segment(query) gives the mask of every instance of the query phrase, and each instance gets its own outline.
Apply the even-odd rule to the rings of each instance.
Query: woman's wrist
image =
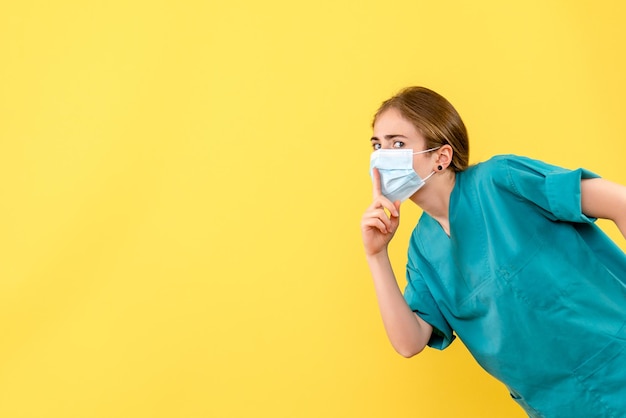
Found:
[[[388,255],[387,246],[386,246],[377,252],[373,253],[366,253],[366,257],[369,263],[370,262],[376,262],[381,261],[388,260]]]

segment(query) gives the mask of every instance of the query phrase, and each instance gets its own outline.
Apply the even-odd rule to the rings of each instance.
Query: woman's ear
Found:
[[[448,144],[442,146],[437,152],[436,167],[438,171],[445,169],[450,165],[452,161],[453,151],[452,147]],[[440,170],[439,167],[443,167]]]

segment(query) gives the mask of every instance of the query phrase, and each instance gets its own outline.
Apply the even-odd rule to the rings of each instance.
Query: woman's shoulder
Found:
[[[516,155],[509,154],[507,155],[497,155],[492,157],[487,160],[471,165],[463,171],[456,174],[465,181],[475,182],[491,178],[495,176],[503,175],[508,171],[508,167],[511,162],[524,157],[520,157]]]
[[[502,154],[493,156],[486,160],[478,163],[469,167],[468,169],[476,169],[484,171],[491,170],[496,170],[501,169],[510,165],[514,165],[519,164],[523,165],[532,164],[538,162],[537,160],[534,160],[528,157],[512,154]]]
[[[462,176],[480,179],[504,176],[508,176],[513,171],[539,172],[550,171],[557,168],[541,161],[529,157],[512,154],[503,154],[501,155],[496,155],[482,162],[476,164],[469,167],[463,172]]]
[[[542,172],[549,171],[548,165],[542,162],[528,157],[512,154],[504,154],[500,155],[496,155],[482,162],[472,165],[462,172],[457,173],[457,182],[459,189],[463,189],[466,193],[470,190],[474,190],[482,195],[488,194],[492,191],[502,192],[503,190],[516,191],[516,186],[517,178],[526,176],[535,177]]]

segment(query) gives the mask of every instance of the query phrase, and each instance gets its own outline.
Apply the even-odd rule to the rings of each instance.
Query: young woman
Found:
[[[410,87],[383,103],[375,116],[373,126],[371,169],[374,187],[373,201],[362,218],[361,228],[366,255],[373,278],[383,323],[393,347],[402,355],[410,358],[428,346],[444,350],[458,335],[481,366],[508,387],[512,396],[531,417],[626,417],[626,255],[593,223],[596,218],[612,219],[626,238],[626,187],[605,180],[584,169],[570,171],[535,160],[511,155],[496,157],[468,168],[469,143],[465,127],[454,107],[442,96],[426,88]],[[398,287],[386,249],[400,222],[400,202],[408,198],[424,211],[410,239],[406,272],[407,283],[404,295]]]

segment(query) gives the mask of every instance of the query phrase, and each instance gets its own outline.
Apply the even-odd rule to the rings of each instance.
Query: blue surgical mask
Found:
[[[394,202],[398,200],[402,202],[418,191],[435,172],[434,171],[423,179],[413,170],[413,155],[425,153],[433,151],[440,147],[436,147],[427,150],[415,152],[411,149],[380,149],[375,151],[371,154],[370,167],[370,175],[372,175],[373,168],[377,168],[380,174],[381,188],[382,194],[391,201]]]

